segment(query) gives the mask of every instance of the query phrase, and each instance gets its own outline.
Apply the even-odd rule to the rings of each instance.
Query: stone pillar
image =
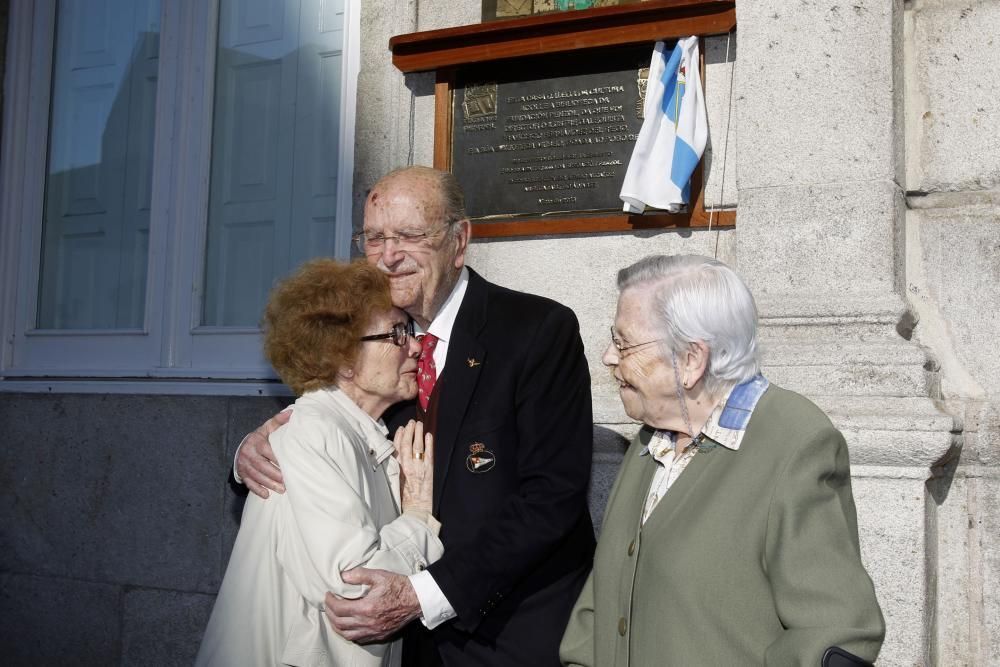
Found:
[[[964,443],[960,453],[931,483],[933,502],[928,505],[929,557],[937,613],[929,627],[933,664],[1000,665],[1000,384],[1000,316],[1000,124],[1000,72],[997,67],[1000,26],[1000,3],[996,1],[917,0],[908,3],[905,19],[907,247],[906,292],[920,320],[914,336],[940,359],[941,396],[948,409],[964,418]]]
[[[789,4],[772,0],[738,4],[740,55],[737,65],[738,192],[737,249],[739,269],[748,280],[760,304],[766,372],[773,381],[811,396],[844,432],[850,446],[864,560],[874,579],[888,629],[879,664],[925,664],[931,656],[929,626],[934,616],[933,569],[928,566],[929,545],[937,538],[929,533],[927,505],[933,502],[925,487],[934,465],[959,448],[960,423],[934,405],[939,393],[936,362],[911,339],[913,319],[904,296],[903,77],[903,7],[901,1],[811,2]]]

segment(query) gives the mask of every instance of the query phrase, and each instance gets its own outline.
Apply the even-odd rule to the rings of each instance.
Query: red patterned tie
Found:
[[[436,369],[433,354],[438,341],[438,337],[428,333],[421,338],[422,349],[418,359],[418,371],[417,375],[418,385],[418,397],[421,408],[426,411],[428,406],[430,397],[436,381]]]

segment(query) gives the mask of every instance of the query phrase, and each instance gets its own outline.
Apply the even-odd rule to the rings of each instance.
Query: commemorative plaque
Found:
[[[538,63],[518,63],[517,67],[478,68],[455,82],[451,168],[463,186],[469,217],[477,222],[572,213],[621,211],[618,195],[642,120],[643,93],[652,46],[589,54],[586,59],[557,56]]]
[[[435,71],[434,167],[454,172],[463,187],[476,238],[633,230],[672,227],[734,226],[735,210],[705,211],[702,167],[696,168],[691,181],[692,203],[683,211],[673,214],[649,209],[643,214],[623,213],[619,193],[643,119],[644,69],[648,67],[654,42],[661,40],[671,43],[682,37],[727,34],[736,28],[734,0],[648,0],[606,6],[596,1],[591,9],[537,13],[546,3],[532,2],[532,15],[394,36],[389,43],[394,64],[403,73]],[[528,2],[505,3],[510,12],[527,11]]]

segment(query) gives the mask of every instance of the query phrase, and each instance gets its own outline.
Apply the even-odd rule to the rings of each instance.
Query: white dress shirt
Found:
[[[452,291],[428,327],[427,332],[437,337],[438,341],[433,354],[436,370],[439,378],[444,369],[449,342],[458,312],[462,303],[469,281],[469,270],[463,267],[459,278]],[[421,622],[429,629],[433,629],[442,623],[454,618],[457,614],[430,573],[425,570],[409,576],[410,580],[421,606]],[[418,335],[424,332],[418,327]]]
[[[439,339],[433,355],[438,378],[444,370],[451,333],[466,291],[469,280],[469,274],[468,268],[462,268],[458,281],[425,332],[419,325],[414,325],[418,336],[428,332]]]

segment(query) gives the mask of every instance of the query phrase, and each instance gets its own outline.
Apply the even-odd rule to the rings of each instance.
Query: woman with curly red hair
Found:
[[[286,494],[275,494],[267,503],[253,494],[248,498],[234,549],[196,663],[200,665],[286,664],[293,665],[393,665],[399,662],[399,642],[357,646],[332,631],[325,620],[323,602],[327,591],[349,599],[362,596],[363,588],[343,582],[340,573],[360,565],[410,574],[441,557],[440,525],[432,515],[433,442],[412,420],[390,443],[380,414],[389,406],[417,395],[417,359],[420,349],[407,314],[391,305],[388,279],[376,268],[362,262],[348,264],[322,259],[309,262],[272,292],[265,314],[265,352],[281,379],[298,395],[292,419],[269,437],[286,482]]]

